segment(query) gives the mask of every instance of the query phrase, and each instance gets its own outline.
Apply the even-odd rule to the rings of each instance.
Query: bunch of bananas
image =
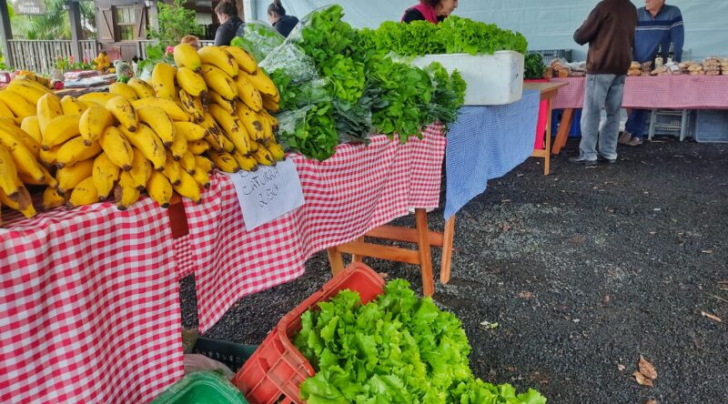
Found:
[[[215,167],[223,171],[254,170],[260,165],[273,165],[284,157],[284,150],[276,141],[274,134],[277,121],[266,109],[275,111],[281,98],[275,86],[249,55],[238,48],[207,47],[197,53],[190,45],[181,45],[175,51],[176,67],[161,63],[156,65],[149,83],[137,78],[111,85],[108,93],[89,93],[76,98],[66,96],[61,99],[46,87],[28,78],[16,78],[0,95],[0,203],[31,217],[36,211],[25,185],[46,186],[42,197],[43,209],[50,209],[63,205],[74,207],[114,198],[119,209],[125,209],[138,200],[144,191],[161,206],[167,207],[174,192],[199,203],[201,187],[209,186],[209,174]]]

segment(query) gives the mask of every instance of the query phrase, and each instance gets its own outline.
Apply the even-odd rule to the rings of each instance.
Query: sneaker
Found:
[[[632,137],[629,142],[625,143],[626,145],[631,146],[639,146],[643,144],[643,140],[640,138],[636,137]]]
[[[615,164],[617,161],[617,159],[616,158],[610,159],[602,156],[598,156],[598,161],[605,163],[611,164]]]
[[[589,166],[594,165],[598,162],[597,161],[596,159],[592,160],[587,159],[583,157],[573,157],[568,159],[570,163],[586,165]]]
[[[625,131],[619,136],[618,141],[618,143],[621,144],[628,144],[632,138],[632,136],[629,132]]]

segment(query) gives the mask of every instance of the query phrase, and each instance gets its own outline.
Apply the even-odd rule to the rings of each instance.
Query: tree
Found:
[[[199,35],[200,28],[196,20],[196,11],[184,8],[184,0],[175,0],[173,4],[169,5],[162,3],[158,3],[158,11],[159,31],[150,33],[150,38],[158,40],[160,46],[166,47],[178,44],[183,36],[188,35]]]
[[[61,39],[71,39],[69,13],[62,8],[66,0],[45,0],[46,10],[45,14],[36,16],[24,16],[11,14],[11,25],[14,33],[18,38],[46,40]],[[86,38],[95,36],[95,12],[93,2],[79,2],[80,6],[83,29]]]

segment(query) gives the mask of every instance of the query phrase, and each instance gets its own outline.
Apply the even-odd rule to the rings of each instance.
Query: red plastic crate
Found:
[[[312,295],[290,312],[286,314],[236,375],[232,381],[244,394],[247,401],[252,404],[294,403],[303,404],[299,397],[299,387],[302,382],[316,373],[307,360],[295,347],[291,339],[301,328],[301,315],[321,302],[329,300],[341,290],[348,289],[359,293],[363,304],[367,303],[383,292],[385,282],[375,271],[361,263],[355,263],[325,284],[322,289]]]

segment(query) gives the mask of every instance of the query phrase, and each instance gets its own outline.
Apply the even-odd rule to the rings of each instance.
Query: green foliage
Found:
[[[301,331],[294,338],[294,344],[316,369],[316,375],[301,383],[301,399],[310,404],[340,404],[348,403],[367,404],[388,403],[427,404],[472,403],[545,404],[546,400],[534,390],[517,396],[513,387],[507,384],[497,386],[475,379],[469,367],[468,355],[471,349],[461,323],[452,313],[441,311],[430,298],[419,299],[405,280],[394,280],[386,285],[384,293],[368,304],[362,306],[359,293],[343,290],[327,302],[318,303],[318,309],[305,312],[301,318]]]
[[[85,63],[81,61],[73,61],[69,58],[70,59],[64,59],[59,57],[56,62],[56,68],[62,71],[90,70],[94,70],[95,65],[92,63]]]
[[[292,131],[281,130],[280,135],[280,140],[292,149],[300,152],[307,157],[322,161],[327,159],[333,155],[335,151],[335,147],[339,144],[339,136],[335,124],[333,104],[329,101],[322,101],[310,107],[307,111],[305,115],[304,121],[296,125]]]
[[[55,39],[68,40],[71,36],[69,13],[62,8],[66,0],[45,0],[46,12],[42,15],[32,16],[16,15],[10,6],[8,11],[10,15],[11,26],[13,30],[14,37],[21,39],[52,40]],[[95,10],[93,2],[80,2],[81,20],[83,32],[86,38],[91,38],[95,36]]]
[[[158,3],[158,11],[159,31],[152,31],[149,35],[151,39],[156,39],[164,50],[167,46],[173,46],[179,44],[181,38],[187,35],[199,35],[200,29],[196,21],[196,11],[184,8],[185,0],[175,0],[173,4]]]
[[[524,67],[524,79],[542,79],[545,66],[542,55],[538,53],[530,53],[525,56]]]
[[[274,48],[280,45],[284,42],[285,38],[281,35],[272,27],[266,24],[251,22],[247,22],[244,28],[244,36],[235,37],[231,42],[231,46],[236,46],[241,48],[253,55],[257,62],[261,62]]]

